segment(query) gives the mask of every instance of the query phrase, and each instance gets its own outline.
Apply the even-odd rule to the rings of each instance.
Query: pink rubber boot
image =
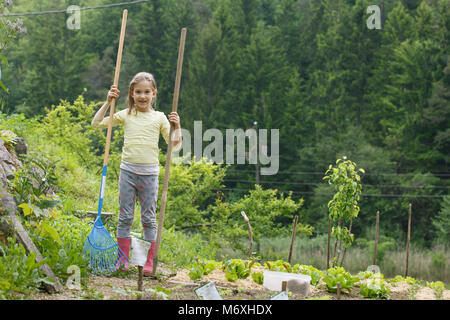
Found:
[[[150,250],[149,248],[146,264],[144,265],[143,274],[145,276],[152,276],[153,272],[153,265],[154,257],[156,246],[156,242],[152,242],[151,245]]]
[[[131,238],[117,238],[118,246],[123,252],[127,259],[126,264],[123,260],[124,258],[119,255],[119,259],[117,263],[117,269],[121,268],[124,272],[129,270],[129,265],[128,267],[129,261],[129,254],[131,242]]]

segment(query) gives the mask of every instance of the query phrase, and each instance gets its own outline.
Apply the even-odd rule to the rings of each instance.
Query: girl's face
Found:
[[[156,94],[156,90],[153,87],[152,83],[148,81],[142,81],[135,84],[133,89],[129,91],[135,103],[136,108],[140,111],[147,111],[151,109],[151,103],[153,99]]]

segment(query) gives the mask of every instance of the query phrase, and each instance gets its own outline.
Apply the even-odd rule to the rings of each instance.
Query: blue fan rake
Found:
[[[89,255],[89,264],[92,269],[99,272],[112,271],[117,270],[120,264],[128,265],[129,261],[128,258],[120,248],[115,240],[111,236],[105,227],[101,219],[101,215],[105,186],[110,144],[115,103],[116,99],[112,99],[110,107],[108,131],[107,132],[106,143],[102,175],[98,208],[98,214],[94,224],[93,228],[88,236],[83,249],[83,254]],[[122,23],[118,51],[114,80],[114,84],[117,89],[120,71],[120,66],[126,26],[127,10],[125,9],[123,13]]]
[[[107,166],[104,166],[102,176],[100,195],[98,211],[98,215],[94,223],[93,228],[88,236],[83,248],[83,252],[86,256],[89,255],[89,264],[90,268],[98,272],[111,272],[117,270],[120,264],[128,265],[129,261],[128,258],[120,248],[115,240],[111,236],[104,225],[101,218],[101,214],[106,176]]]

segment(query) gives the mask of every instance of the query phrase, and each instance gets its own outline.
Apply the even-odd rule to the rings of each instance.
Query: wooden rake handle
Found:
[[[167,194],[170,171],[172,148],[172,136],[174,128],[171,123],[170,130],[168,148],[166,158],[165,173],[164,177],[163,188],[161,198],[161,204],[159,217],[158,228],[155,251],[154,256],[154,260],[152,274],[155,277],[157,268],[160,245],[162,235],[164,220],[165,211],[167,200]],[[186,28],[182,28],[181,33],[177,67],[173,100],[172,112],[176,112],[177,110],[182,67],[186,34]]]
[[[117,59],[116,62],[115,72],[113,85],[118,86],[118,85],[122,55],[125,34],[128,10],[126,8],[123,12],[122,23],[119,42]],[[109,116],[110,116],[109,121],[107,132],[106,143],[104,157],[104,161],[103,166],[106,166],[108,164],[110,145],[112,129],[113,119],[115,108],[116,99],[113,98],[110,105],[110,109]]]

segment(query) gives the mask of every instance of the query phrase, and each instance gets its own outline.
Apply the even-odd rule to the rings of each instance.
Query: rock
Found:
[[[16,141],[15,147],[15,151],[17,155],[21,155],[29,153],[28,152],[28,146],[26,142],[23,138],[19,137],[18,137]]]
[[[22,164],[17,158],[13,150],[6,146],[4,140],[0,138],[0,213],[3,214],[16,211],[16,203],[13,196],[9,193],[9,189],[7,181],[9,179],[14,179],[14,173]],[[6,134],[10,136],[14,137],[15,141],[18,141],[23,138],[17,137],[14,133],[8,130],[1,130],[0,134]],[[22,146],[18,147],[23,151],[25,150],[22,142]]]

